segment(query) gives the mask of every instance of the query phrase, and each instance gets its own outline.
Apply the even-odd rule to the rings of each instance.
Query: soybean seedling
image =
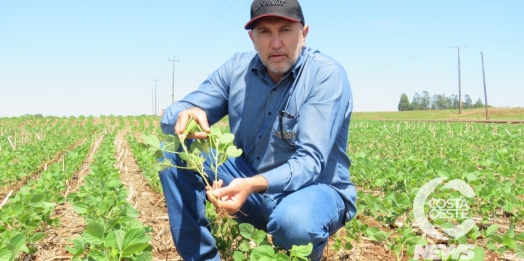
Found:
[[[226,161],[228,157],[237,157],[242,154],[242,150],[237,148],[233,143],[234,135],[230,133],[224,133],[216,126],[211,127],[206,139],[197,139],[189,141],[187,137],[189,134],[203,131],[193,118],[190,118],[184,132],[179,135],[166,135],[165,140],[161,143],[158,137],[151,135],[143,135],[144,143],[149,150],[154,153],[157,158],[163,158],[163,160],[156,163],[155,166],[156,170],[161,171],[171,167],[191,170],[197,173],[204,181],[206,187],[211,188],[208,179],[208,175],[205,170],[204,164],[208,159],[210,168],[214,175],[215,184],[218,184],[218,168]],[[165,153],[170,153],[177,154],[185,162],[185,166],[177,165],[173,165],[171,161],[165,157]],[[211,193],[210,195],[218,202]]]

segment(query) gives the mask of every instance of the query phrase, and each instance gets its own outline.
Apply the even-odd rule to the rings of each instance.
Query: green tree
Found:
[[[427,91],[423,91],[422,93],[421,106],[421,110],[427,110],[431,109],[431,97],[430,97],[428,92]]]
[[[475,102],[474,107],[475,108],[483,108],[484,106],[484,105],[481,99],[480,98]]]
[[[450,98],[450,104],[451,102],[450,109],[458,109],[459,104],[458,103],[458,95],[454,94],[451,94],[449,100]]]
[[[404,92],[401,96],[398,106],[398,110],[401,111],[407,111],[411,109],[411,105],[410,104],[409,99],[405,93]]]
[[[468,109],[473,108],[473,103],[471,98],[467,93],[464,98],[464,103],[463,101],[462,108],[464,109]]]
[[[411,109],[414,110],[422,110],[422,106],[421,105],[422,101],[422,97],[419,93],[415,93],[415,95],[413,97],[411,104]]]

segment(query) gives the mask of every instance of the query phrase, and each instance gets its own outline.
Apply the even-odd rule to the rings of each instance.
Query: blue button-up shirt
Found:
[[[346,72],[338,62],[316,50],[306,47],[289,73],[276,84],[270,79],[265,68],[256,52],[238,53],[209,76],[198,89],[166,109],[161,122],[162,130],[167,134],[174,134],[174,127],[179,113],[187,108],[198,107],[204,110],[211,125],[228,115],[231,132],[235,134],[234,144],[243,150],[245,159],[252,165],[255,170],[267,179],[268,183],[267,193],[291,192],[312,184],[321,183],[328,184],[337,190],[345,201],[348,214],[348,220],[356,215],[356,190],[350,179],[350,160],[346,152],[348,141],[350,117],[352,110],[352,95]]]

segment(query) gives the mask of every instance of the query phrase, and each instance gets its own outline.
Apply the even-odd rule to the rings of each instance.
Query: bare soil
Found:
[[[66,201],[64,204],[56,205],[54,214],[52,218],[59,218],[61,222],[61,225],[56,227],[50,227],[44,230],[48,236],[37,244],[38,252],[30,258],[33,260],[41,261],[46,260],[70,260],[71,256],[69,252],[67,252],[66,247],[67,245],[72,246],[73,244],[67,239],[79,236],[85,229],[86,225],[83,218],[78,215],[73,209],[71,203]],[[89,174],[91,164],[93,160],[93,156],[98,149],[103,138],[103,136],[101,136],[94,141],[88,154],[82,165],[70,180],[66,181],[68,188],[63,195],[65,197],[71,193],[77,192],[79,187],[83,185],[83,180],[85,176]]]
[[[167,214],[167,209],[163,196],[153,192],[151,187],[147,183],[136,162],[133,156],[128,141],[124,138],[126,133],[120,132],[117,138],[116,144],[117,150],[118,168],[120,171],[122,183],[125,184],[129,192],[128,200],[140,213],[139,219],[143,224],[152,228],[153,230],[151,243],[153,247],[153,255],[155,259],[162,260],[178,258],[171,235]]]

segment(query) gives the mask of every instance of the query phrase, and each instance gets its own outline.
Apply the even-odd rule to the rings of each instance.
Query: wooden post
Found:
[[[489,120],[488,109],[487,95],[486,86],[485,76],[484,65],[483,57],[483,53],[481,50],[481,57],[482,65],[483,83],[484,87],[485,103],[486,120]]]

